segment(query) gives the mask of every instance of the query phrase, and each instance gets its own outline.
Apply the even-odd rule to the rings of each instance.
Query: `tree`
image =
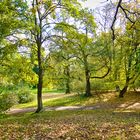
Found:
[[[88,63],[88,57],[91,53],[88,51],[91,49],[89,45],[90,43],[91,45],[92,39],[88,37],[90,33],[93,37],[93,34],[95,27],[94,19],[91,13],[86,9],[84,11],[84,8],[81,12],[81,15],[79,17],[79,22],[80,28],[79,26],[74,29],[69,30],[65,32],[67,36],[68,40],[70,43],[68,44],[72,43],[71,48],[73,51],[70,56],[70,57],[68,58],[73,57],[77,58],[77,61],[80,61],[80,63],[82,62],[84,68],[85,74],[86,87],[85,91],[85,95],[87,96],[91,96],[90,85],[90,73]],[[68,67],[66,68],[68,76],[69,74],[68,69],[70,68]],[[69,80],[68,78],[67,80]]]
[[[22,21],[18,20],[17,20],[19,16],[17,12],[19,5],[17,5],[11,4],[15,2],[16,1],[8,0],[3,0],[0,4],[0,64],[1,68],[0,73],[0,78],[1,76],[3,80],[1,80],[5,83],[9,80],[11,79],[10,84],[12,81],[12,83],[15,81],[11,80],[15,78],[11,73],[8,73],[11,71],[14,73],[12,74],[16,74],[16,72],[15,70],[12,71],[12,69],[14,69],[13,62],[15,64],[14,61],[16,61],[17,58],[14,56],[18,55],[18,59],[22,59],[18,53],[17,55],[18,47],[18,42],[19,44],[20,40],[18,40],[13,37],[16,33],[19,27],[19,25],[21,29],[24,25]],[[17,68],[16,65],[15,66],[15,68]],[[17,74],[19,74],[18,72]]]
[[[46,49],[48,44],[50,44],[52,38],[54,39],[58,37],[62,37],[55,31],[55,25],[60,24],[63,26],[68,26],[66,27],[72,26],[68,24],[75,24],[73,23],[66,23],[62,22],[61,17],[65,15],[67,13],[70,17],[75,18],[79,13],[79,9],[81,8],[79,2],[76,0],[72,0],[71,2],[68,0],[63,1],[59,0],[52,1],[52,0],[47,1],[45,0],[39,1],[41,0],[33,0],[29,2],[25,1],[21,1],[19,0],[14,4],[21,3],[22,3],[20,8],[18,10],[20,14],[20,19],[24,19],[24,20],[26,24],[26,28],[22,29],[18,29],[21,31],[27,36],[26,40],[29,41],[28,46],[30,46],[30,50],[34,45],[36,51],[35,51],[37,58],[38,77],[38,81],[37,88],[38,88],[37,95],[38,107],[36,111],[36,112],[40,112],[41,111],[43,107],[42,100],[42,95],[43,77],[45,68],[45,64],[46,60],[48,57],[46,53]],[[24,6],[25,8],[22,7]]]
[[[126,26],[126,30],[125,33],[122,34],[119,39],[119,44],[121,44],[122,48],[121,46],[122,56],[124,57],[120,58],[124,61],[123,62],[122,66],[124,67],[125,75],[125,82],[124,86],[120,92],[120,93],[119,97],[123,97],[126,92],[129,85],[134,84],[138,77],[139,77],[140,73],[140,61],[139,57],[140,55],[140,51],[139,47],[140,43],[139,39],[140,35],[140,31],[136,29],[140,28],[139,27],[139,22],[137,22],[134,27],[133,29],[132,27],[130,31],[130,26],[132,26],[128,23]]]
[[[99,41],[100,43],[102,39],[97,41],[96,41],[97,39],[95,31],[95,25],[93,16],[86,8],[84,11],[83,9],[82,15],[80,18],[80,23],[79,21],[80,28],[79,26],[75,29],[67,30],[65,31],[64,29],[66,35],[66,39],[68,39],[69,43],[69,44],[73,44],[70,46],[71,52],[72,56],[75,57],[76,61],[78,61],[79,65],[83,71],[85,76],[85,96],[91,96],[91,88],[90,79],[93,78],[103,78],[107,76],[110,70],[110,67],[108,67],[108,61],[105,61],[108,59],[105,59],[106,55],[109,59],[110,51],[108,47],[110,47],[105,45],[102,41],[103,44],[96,43]],[[102,76],[95,76],[96,71],[102,70],[105,68],[107,68],[107,72]],[[105,51],[109,51],[108,54],[109,52],[108,56],[107,53],[104,57],[102,53],[105,53]],[[99,63],[96,61],[101,60]],[[102,68],[97,68],[97,67],[101,67]],[[107,47],[106,48],[106,49],[103,48]]]
[[[75,61],[74,57],[76,57],[72,54],[71,47],[72,44],[71,43],[63,39],[62,40],[58,40],[56,45],[60,47],[58,48],[53,50],[53,53],[51,50],[51,55],[52,59],[55,59],[55,63],[53,67],[54,67],[56,73],[55,77],[58,77],[54,79],[56,79],[63,83],[64,85],[63,89],[64,87],[65,89],[65,93],[68,94],[71,92],[71,86],[70,88],[71,78],[72,78],[71,73],[73,70],[72,71],[72,66]],[[52,49],[52,44],[51,47]]]

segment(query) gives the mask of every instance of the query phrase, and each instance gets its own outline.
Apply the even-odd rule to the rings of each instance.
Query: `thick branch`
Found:
[[[132,23],[134,24],[135,22],[131,20],[128,16],[126,12],[126,8],[125,10],[120,4],[120,7],[124,13],[126,18]],[[128,10],[127,9],[127,11],[128,11]]]
[[[106,77],[109,73],[111,69],[109,66],[108,69],[106,73],[102,76],[94,76],[89,78],[95,78],[102,79]]]

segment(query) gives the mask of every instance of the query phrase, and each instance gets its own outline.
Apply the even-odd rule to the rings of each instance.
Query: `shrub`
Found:
[[[17,98],[16,94],[12,93],[11,93],[7,92],[9,93],[4,93],[0,95],[0,112],[3,112],[9,109],[14,105],[17,103]]]
[[[71,85],[71,91],[75,92],[79,94],[84,94],[85,90],[85,82],[83,81],[79,81],[81,80],[77,81],[76,80],[72,82]]]
[[[91,83],[91,89],[96,92],[101,91],[103,90],[104,86],[104,84],[100,82],[99,82],[95,81],[97,82]]]
[[[18,103],[27,103],[33,101],[34,97],[30,92],[31,91],[24,89],[26,90],[19,90],[17,94],[18,96]]]

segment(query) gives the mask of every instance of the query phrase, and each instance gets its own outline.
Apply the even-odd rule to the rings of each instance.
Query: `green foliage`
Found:
[[[6,85],[2,85],[0,88],[0,93],[1,93],[0,95],[5,96],[7,95],[7,99],[8,99],[10,95],[14,97],[12,98],[17,97],[17,102],[15,103],[25,103],[33,101],[34,97],[34,94],[33,96],[32,92],[27,84],[23,82],[22,82],[17,85],[11,85],[13,84],[9,85],[11,84]],[[36,91],[35,92],[36,94]]]
[[[30,102],[34,100],[34,96],[31,92],[30,90],[26,89],[23,89],[19,90],[17,94],[18,98],[18,103],[26,103]]]
[[[22,55],[13,52],[10,54],[11,53],[5,50],[5,52],[10,53],[8,54],[3,54],[1,55],[6,55],[1,59],[5,59],[0,61],[2,61],[1,63],[2,67],[0,71],[0,75],[5,78],[5,82],[14,84],[18,84],[23,81],[28,83],[32,85],[36,84],[37,82],[37,75],[33,72],[31,63],[30,62],[29,58],[28,58],[24,56],[20,56]],[[12,46],[10,47],[9,48],[9,49],[13,47]],[[7,76],[7,80],[6,78]]]
[[[103,90],[104,88],[104,83],[103,83],[100,81],[95,81],[97,82],[92,82],[91,87],[92,91],[97,92],[99,92]]]
[[[1,84],[0,87],[0,94],[3,94],[11,92],[16,93],[16,92],[18,89],[18,87],[12,84]]]
[[[78,93],[79,94],[83,94],[85,90],[85,83],[82,81],[73,81],[71,85],[72,91]]]
[[[95,80],[91,81],[91,88],[93,92],[102,92],[111,91],[115,91],[116,89],[116,85],[117,85],[121,88],[123,88],[123,86],[125,82],[124,80],[120,81],[111,81],[103,79],[99,79],[101,80]]]
[[[18,101],[16,94],[11,92],[6,92],[8,93],[4,93],[0,95],[0,112],[3,112],[9,109],[14,105],[17,104],[17,99]]]

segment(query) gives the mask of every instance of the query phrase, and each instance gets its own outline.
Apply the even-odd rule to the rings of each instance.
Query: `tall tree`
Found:
[[[37,57],[37,68],[38,82],[37,87],[38,89],[37,94],[37,98],[38,106],[36,112],[40,112],[41,111],[43,107],[42,100],[42,95],[43,77],[45,68],[45,64],[46,60],[48,57],[47,50],[47,46],[51,43],[52,39],[56,39],[56,38],[61,36],[55,30],[55,25],[60,24],[63,26],[69,25],[70,26],[69,24],[74,24],[73,22],[64,24],[66,23],[62,22],[62,19],[60,18],[66,14],[72,19],[76,17],[79,13],[79,9],[81,8],[80,3],[76,0],[69,1],[69,0],[62,1],[60,0],[33,0],[28,2],[23,0],[17,0],[15,4],[18,3],[22,3],[21,7],[19,8],[19,12],[21,16],[20,18],[24,20],[27,24],[26,28],[22,29],[19,30],[23,31],[26,35],[26,40],[29,41],[28,45],[28,49],[30,45],[30,50],[33,46]],[[25,7],[27,8],[23,8],[23,6]]]
[[[126,92],[128,87],[132,84],[134,84],[137,79],[140,75],[140,57],[140,51],[139,47],[140,43],[139,39],[140,35],[139,26],[139,22],[137,22],[134,27],[133,29],[132,27],[130,31],[130,27],[131,25],[129,23],[127,24],[125,33],[122,34],[118,40],[120,41],[117,43],[121,45],[120,52],[121,50],[121,59],[123,62],[122,67],[125,73],[125,82],[124,87],[120,90],[120,94],[119,97],[123,97]]]

